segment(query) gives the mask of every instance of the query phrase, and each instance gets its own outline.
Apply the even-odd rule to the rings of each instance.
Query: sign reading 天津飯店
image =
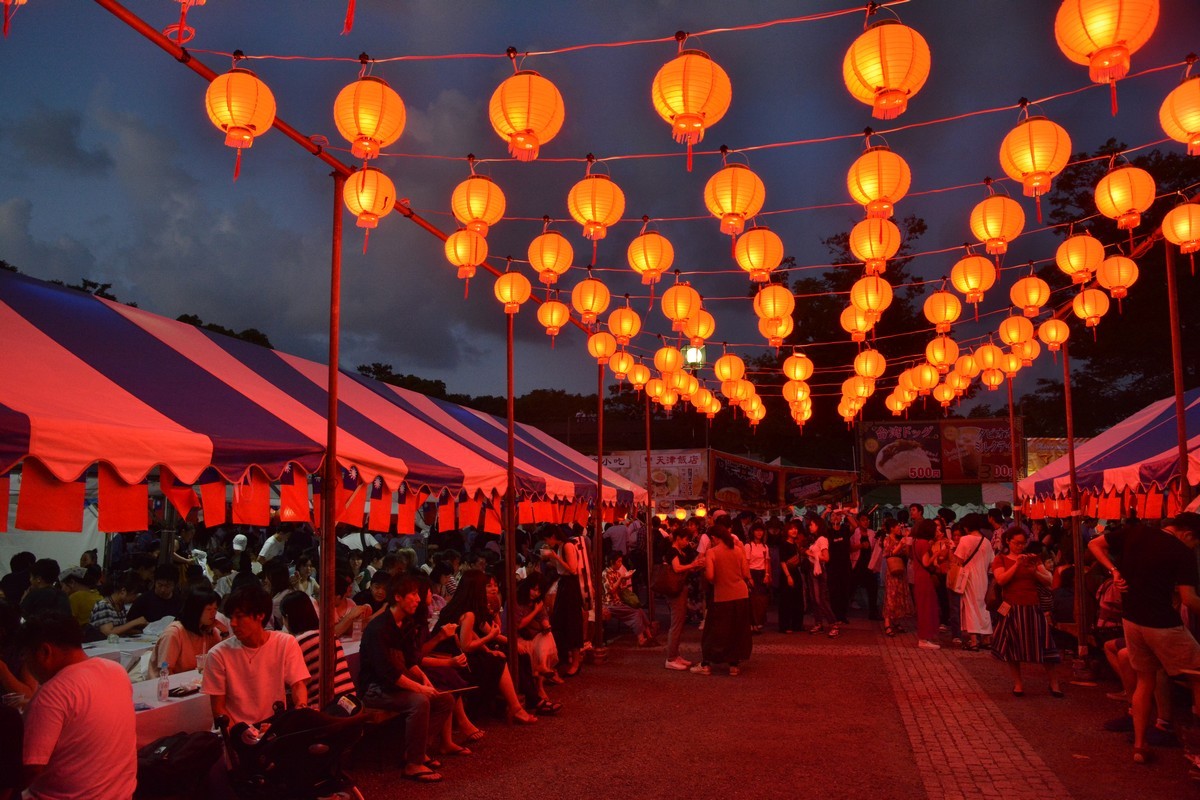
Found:
[[[1013,481],[1012,435],[1007,419],[964,419],[925,421],[887,422],[864,422],[861,426],[862,471],[866,479],[875,482],[904,482],[979,483]],[[1018,442],[1022,438],[1018,419]],[[1025,462],[1022,457],[1018,462],[1022,468]]]
[[[681,449],[651,450],[650,457],[649,484],[652,498],[660,506],[676,502],[702,500],[707,496],[707,478],[708,468],[705,450]],[[647,486],[646,451],[631,450],[627,451],[615,451],[604,456],[604,469],[613,471],[641,487]]]

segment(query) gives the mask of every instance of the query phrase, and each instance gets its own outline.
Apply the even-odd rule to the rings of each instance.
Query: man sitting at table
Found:
[[[97,800],[129,800],[135,791],[137,770],[136,729],[131,685],[120,665],[107,659],[89,659],[81,648],[81,628],[71,616],[54,614],[35,616],[23,625],[17,639],[31,673],[42,683],[24,714],[23,779],[28,796],[36,798],[91,798]]]
[[[100,572],[98,566],[91,574],[83,567],[71,567],[60,573],[59,580],[62,590],[67,594],[72,613],[82,628],[90,622],[92,609],[103,598],[95,586]]]
[[[38,559],[30,569],[30,586],[20,602],[20,607],[23,617],[28,618],[44,613],[54,613],[71,614],[70,602],[66,594],[58,588],[57,583],[60,573],[58,561],[51,559]]]
[[[209,695],[213,716],[226,716],[232,724],[245,722],[253,724],[272,716],[274,702],[286,702],[288,689],[295,707],[304,707],[308,701],[306,682],[310,676],[300,647],[292,636],[279,631],[268,631],[263,627],[273,611],[272,598],[259,584],[246,584],[232,591],[225,601],[225,611],[234,636],[219,643],[209,651],[202,683],[202,693]]]
[[[144,617],[129,618],[127,614],[128,604],[135,601],[140,596],[141,580],[132,572],[119,574],[108,580],[109,595],[101,599],[92,609],[90,624],[105,638],[114,634],[119,636],[136,634],[149,623]]]
[[[130,618],[143,618],[149,622],[155,622],[167,616],[174,618],[180,614],[180,601],[178,589],[178,568],[169,564],[164,564],[155,568],[154,572],[153,591],[142,593],[129,607],[128,614]]]

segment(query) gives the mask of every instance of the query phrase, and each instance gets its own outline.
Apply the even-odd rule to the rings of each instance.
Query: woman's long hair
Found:
[[[487,584],[494,578],[482,570],[470,570],[463,573],[455,592],[440,613],[438,619],[438,624],[459,623],[462,617],[469,612],[473,613],[475,618],[475,626],[477,630],[491,618],[487,598]]]
[[[194,634],[199,635],[203,633],[200,627],[201,618],[205,609],[210,605],[219,605],[222,598],[210,589],[192,589],[184,593],[180,613],[178,619],[185,629]]]

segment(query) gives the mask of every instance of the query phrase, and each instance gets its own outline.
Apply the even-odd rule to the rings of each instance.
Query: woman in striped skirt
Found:
[[[1008,555],[997,555],[992,566],[993,577],[1003,592],[1003,601],[998,610],[1000,618],[993,640],[993,656],[1007,663],[1013,679],[1013,695],[1019,697],[1024,695],[1021,671],[1021,663],[1041,663],[1049,679],[1050,693],[1057,698],[1064,697],[1057,674],[1061,656],[1053,640],[1046,612],[1040,605],[1038,586],[1049,587],[1052,577],[1043,565],[1039,556],[1026,553],[1027,535],[1023,528],[1013,527],[1004,533],[1004,540],[1008,547]]]

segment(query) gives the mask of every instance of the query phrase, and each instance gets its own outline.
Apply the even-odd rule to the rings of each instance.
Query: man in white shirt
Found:
[[[19,634],[19,645],[31,673],[41,684],[24,714],[23,777],[27,797],[49,800],[129,800],[135,791],[137,770],[136,733],[131,684],[118,663],[104,659],[89,659],[82,649],[80,625],[70,616],[41,614],[24,623]]]
[[[290,528],[286,529],[281,528],[271,536],[266,539],[259,553],[257,560],[261,563],[266,563],[279,556],[283,555],[286,544],[291,535],[292,531]]]
[[[289,688],[293,707],[307,706],[307,681],[310,676],[299,645],[293,637],[283,632],[265,630],[264,626],[273,609],[271,596],[258,584],[247,584],[233,591],[226,600],[225,609],[234,636],[219,643],[209,651],[201,689],[209,697],[214,718],[225,715],[233,725],[239,722],[256,723],[272,716],[274,702],[286,702]]]
[[[603,537],[610,542],[611,550],[612,553],[618,553],[623,556],[628,553],[628,544],[629,532],[627,527],[622,520],[608,526],[603,533]]]

